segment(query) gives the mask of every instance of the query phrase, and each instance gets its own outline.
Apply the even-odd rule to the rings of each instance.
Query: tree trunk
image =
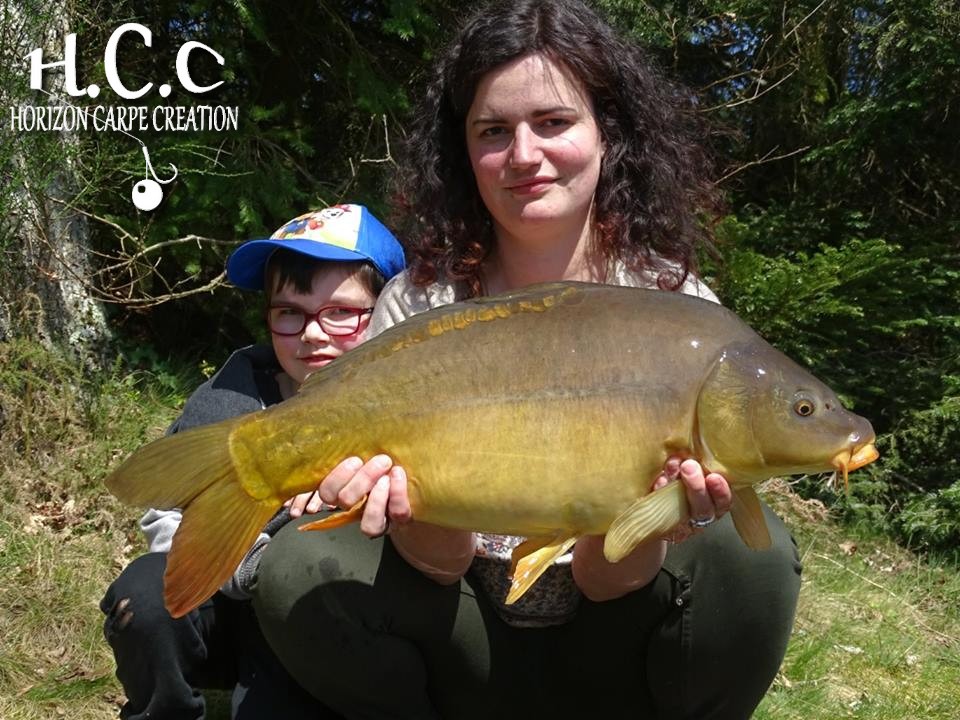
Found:
[[[69,347],[89,368],[102,364],[110,334],[103,308],[91,292],[92,267],[90,262],[89,229],[85,216],[70,207],[77,186],[74,161],[81,141],[76,133],[44,131],[25,132],[11,133],[11,141],[3,156],[4,171],[12,181],[1,189],[3,214],[0,241],[5,261],[0,268],[0,340],[7,334],[24,334],[46,343]],[[4,107],[19,107],[57,102],[47,95],[29,88],[29,64],[23,58],[42,42],[45,61],[64,58],[63,38],[70,31],[67,4],[51,3],[39,18],[18,2],[9,3],[4,19],[6,40],[0,59],[6,68]],[[45,86],[59,98],[62,94],[63,71],[61,67],[44,70]]]

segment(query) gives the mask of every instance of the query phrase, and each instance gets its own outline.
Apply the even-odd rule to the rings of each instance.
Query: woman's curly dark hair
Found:
[[[489,71],[515,59],[537,52],[569,70],[584,86],[591,100],[605,148],[595,199],[593,252],[609,259],[620,259],[633,271],[655,271],[661,288],[676,289],[696,266],[696,246],[712,247],[712,222],[721,214],[720,194],[710,178],[712,163],[702,143],[706,129],[691,92],[667,80],[643,50],[621,38],[587,6],[577,0],[501,0],[490,3],[468,21],[435,64],[434,73],[413,118],[396,181],[395,221],[410,250],[412,280],[422,286],[440,277],[465,283],[469,294],[481,295],[481,264],[494,246],[493,223],[476,187],[466,145],[465,119],[481,78]]]

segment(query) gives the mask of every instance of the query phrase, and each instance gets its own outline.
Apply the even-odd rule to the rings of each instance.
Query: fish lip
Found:
[[[873,442],[868,442],[853,452],[849,459],[847,464],[848,470],[856,470],[869,464],[879,458],[879,453]]]
[[[873,442],[869,441],[860,445],[851,447],[843,450],[834,456],[831,463],[836,470],[842,473],[845,487],[845,491],[849,491],[848,473],[869,464],[878,458],[879,454]]]

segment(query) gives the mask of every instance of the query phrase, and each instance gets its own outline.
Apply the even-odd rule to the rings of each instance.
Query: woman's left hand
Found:
[[[659,541],[643,542],[618,563],[609,563],[603,555],[604,536],[584,536],[575,544],[572,569],[575,581],[585,596],[594,601],[602,601],[618,598],[651,582],[659,571],[665,558],[668,542],[681,542],[700,530],[695,528],[686,519]],[[729,511],[732,500],[732,492],[725,478],[717,473],[706,473],[696,460],[671,457],[666,463],[663,471],[654,482],[652,489],[657,490],[672,481],[683,482],[690,510],[690,517],[703,521],[711,518],[718,519]]]
[[[732,503],[732,492],[725,478],[717,473],[705,473],[700,463],[692,459],[682,460],[678,457],[671,457],[666,462],[663,473],[655,480],[652,490],[656,490],[675,480],[682,482],[684,486],[688,503],[690,519],[681,523],[663,538],[673,542],[680,542],[701,531],[728,512]],[[700,527],[693,526],[692,521],[699,521]]]

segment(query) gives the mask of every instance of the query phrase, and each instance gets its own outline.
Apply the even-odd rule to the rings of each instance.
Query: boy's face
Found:
[[[360,316],[358,333],[348,335],[328,335],[315,317],[309,319],[301,334],[292,336],[271,334],[273,348],[282,368],[297,385],[302,384],[309,374],[328,364],[344,353],[362,343],[370,318],[370,313]],[[298,291],[289,283],[275,290],[270,301],[270,305],[285,305],[302,310],[308,314],[317,312],[321,308],[334,305],[356,308],[372,308],[376,298],[357,276],[354,269],[329,265],[317,271],[314,276],[311,291],[305,294]]]

